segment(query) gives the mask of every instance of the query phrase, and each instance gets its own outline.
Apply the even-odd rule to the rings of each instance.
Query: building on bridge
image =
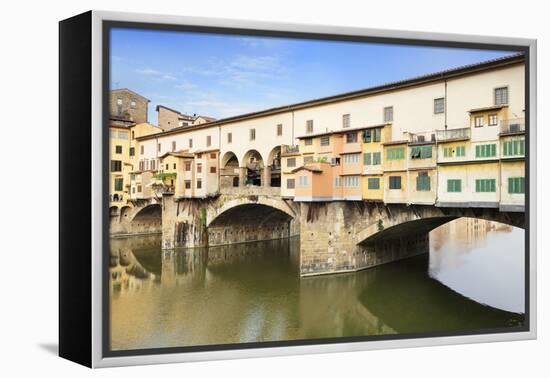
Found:
[[[264,194],[274,193],[297,202],[360,201],[428,205],[447,207],[481,207],[500,208],[506,211],[524,211],[525,173],[525,72],[523,55],[515,55],[357,91],[218,120],[205,118],[193,125],[168,128],[161,132],[136,135],[137,169],[132,173],[151,172],[150,180],[155,180],[155,174],[171,173],[173,181],[173,193],[177,193],[177,198],[192,198],[242,190]],[[140,182],[142,188],[148,184],[143,176]],[[196,174],[199,168],[203,176]]]

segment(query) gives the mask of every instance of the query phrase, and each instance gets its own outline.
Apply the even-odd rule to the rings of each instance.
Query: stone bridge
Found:
[[[469,217],[497,221],[524,229],[525,219],[524,213],[514,212],[503,212],[493,208],[444,208],[428,205],[386,204],[374,202],[344,201],[306,203],[283,198],[275,192],[277,188],[248,187],[225,192],[214,197],[202,199],[176,198],[172,195],[166,195],[160,200],[142,200],[110,211],[112,231],[115,235],[139,234],[162,232],[162,249],[205,247],[300,236],[300,268],[302,276],[355,271],[394,261],[414,255],[429,252],[429,232],[443,224],[460,217]]]

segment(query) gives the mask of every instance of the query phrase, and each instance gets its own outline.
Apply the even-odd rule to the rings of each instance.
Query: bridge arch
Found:
[[[224,218],[228,216],[228,212],[233,213],[237,211],[245,210],[254,207],[258,207],[264,210],[277,211],[286,215],[290,221],[291,220],[295,219],[296,215],[292,208],[287,203],[282,200],[261,196],[249,196],[244,198],[238,198],[225,202],[222,206],[214,208],[214,207],[209,208],[206,215],[206,226],[208,227],[214,223],[221,215],[225,214]]]
[[[220,173],[221,177],[221,187],[240,187],[240,172],[239,161],[235,153],[231,151],[227,151],[222,157],[221,162],[221,169]]]
[[[493,209],[485,208],[481,209],[471,208],[440,208],[432,206],[426,206],[386,205],[385,211],[381,212],[379,218],[357,234],[357,244],[373,243],[381,240],[385,240],[408,236],[425,234],[442,225],[458,218],[464,217],[481,219],[498,222],[521,228],[525,228],[524,223],[524,213],[512,213],[502,212],[497,209]]]

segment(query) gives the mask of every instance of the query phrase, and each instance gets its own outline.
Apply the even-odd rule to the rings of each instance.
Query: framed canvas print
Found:
[[[263,356],[527,339],[536,337],[535,298],[535,235],[536,41],[524,39],[424,33],[91,11],[60,22],[60,356],[93,367]]]

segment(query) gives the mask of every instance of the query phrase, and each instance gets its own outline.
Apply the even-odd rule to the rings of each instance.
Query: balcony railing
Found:
[[[525,132],[525,119],[523,118],[515,118],[517,119],[501,120],[500,123],[500,134],[512,134]]]
[[[417,143],[434,142],[436,141],[436,137],[435,133],[431,132],[421,132],[419,133],[409,133],[408,135],[408,139],[409,143]]]
[[[299,153],[299,146],[297,145],[292,146],[288,145],[283,145],[282,153],[284,154],[288,154]]]
[[[455,140],[470,139],[471,135],[471,129],[469,128],[450,129],[442,130],[436,130],[436,137],[437,141],[446,141]]]

